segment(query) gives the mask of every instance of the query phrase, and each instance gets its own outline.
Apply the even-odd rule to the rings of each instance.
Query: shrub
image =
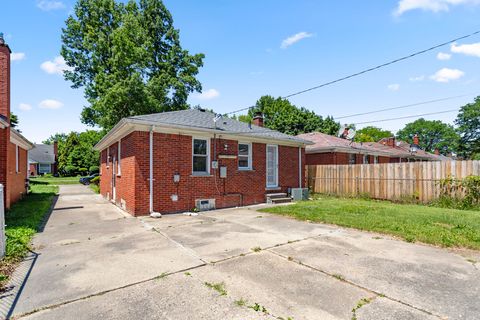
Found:
[[[475,176],[471,175],[463,179],[458,179],[451,177],[444,178],[439,182],[440,190],[440,195],[438,200],[434,202],[435,205],[443,207],[462,209],[471,209],[480,205],[480,176]]]
[[[75,166],[65,166],[63,170],[63,171],[64,176],[76,176],[77,172],[78,172],[78,168]]]
[[[79,168],[78,171],[79,174],[83,176],[86,176],[88,172],[88,169],[86,168]]]
[[[91,166],[89,169],[90,174],[100,173],[99,172],[99,166]]]
[[[100,176],[97,176],[90,180],[90,184],[92,184],[99,185],[100,181]]]

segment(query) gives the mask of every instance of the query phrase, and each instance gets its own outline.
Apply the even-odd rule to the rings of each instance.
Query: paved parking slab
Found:
[[[80,185],[61,188],[61,195],[44,231],[34,238],[39,256],[17,305],[15,314],[30,319],[89,319],[93,318],[120,319],[306,319],[477,319],[480,312],[480,272],[474,260],[480,260],[479,253],[469,253],[470,259],[448,250],[400,241],[387,237],[328,225],[309,223],[258,212],[263,206],[212,211],[195,216],[170,215],[157,219],[143,217],[138,219],[126,216],[117,208]],[[210,287],[225,290],[224,296]]]

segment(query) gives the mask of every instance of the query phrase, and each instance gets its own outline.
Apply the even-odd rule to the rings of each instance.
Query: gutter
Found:
[[[302,154],[301,150],[302,152],[302,147],[300,147],[298,148],[299,152],[298,150],[299,160],[299,188],[302,188]]]

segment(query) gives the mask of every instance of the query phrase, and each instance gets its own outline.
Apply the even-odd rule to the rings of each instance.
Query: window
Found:
[[[209,148],[210,150],[209,141],[206,139],[193,138],[193,143],[192,157],[193,169],[193,174],[209,174]]]
[[[356,162],[356,155],[354,154],[349,154],[349,162],[347,163],[351,164],[355,164]]]
[[[18,145],[15,145],[16,149],[15,148],[16,160],[16,173],[20,172],[19,171],[19,149]]]
[[[363,158],[363,163],[365,164],[369,164],[369,155],[364,155]]]
[[[38,172],[40,174],[44,174],[51,173],[51,165],[47,163],[39,163]]]
[[[109,167],[110,163],[110,150],[108,146],[107,151],[106,158],[107,156],[106,162],[106,166]]]
[[[379,157],[378,156],[374,156],[374,163],[377,164],[379,163]]]
[[[120,139],[118,143],[117,154],[118,152],[117,156],[118,160],[117,161],[117,175],[120,176],[121,174],[121,141]]]
[[[251,170],[252,168],[252,148],[251,144],[245,143],[239,143],[238,146],[238,168],[241,170]]]

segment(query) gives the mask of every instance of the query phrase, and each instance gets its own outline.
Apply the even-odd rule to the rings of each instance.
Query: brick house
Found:
[[[360,143],[318,132],[304,134],[298,135],[299,138],[311,141],[313,144],[306,146],[306,165],[353,164],[395,163],[417,161],[438,161],[451,160],[450,158],[439,155],[426,152],[418,147],[419,142],[417,137],[416,144],[416,148],[412,150],[412,145],[402,141],[397,141],[394,137],[383,139],[378,142],[368,142]]]
[[[34,147],[28,154],[30,176],[36,176],[46,174],[52,174],[56,175],[58,172],[58,143],[55,141],[52,145],[44,144],[35,144]]]
[[[10,48],[4,43],[3,34],[0,33],[0,182],[4,187],[4,202],[7,209],[15,202],[24,196],[27,192],[28,164],[28,150],[32,149],[33,144],[30,142],[17,131],[10,126]]]
[[[100,174],[101,178],[100,187],[101,194],[133,215],[144,215],[154,212],[167,213],[188,211],[195,207],[206,208],[221,208],[264,203],[267,194],[285,192],[292,188],[304,187],[305,146],[310,142],[262,127],[264,118],[255,117],[252,125],[228,118],[217,117],[211,112],[200,110],[185,110],[124,118],[94,147],[101,153]]]

